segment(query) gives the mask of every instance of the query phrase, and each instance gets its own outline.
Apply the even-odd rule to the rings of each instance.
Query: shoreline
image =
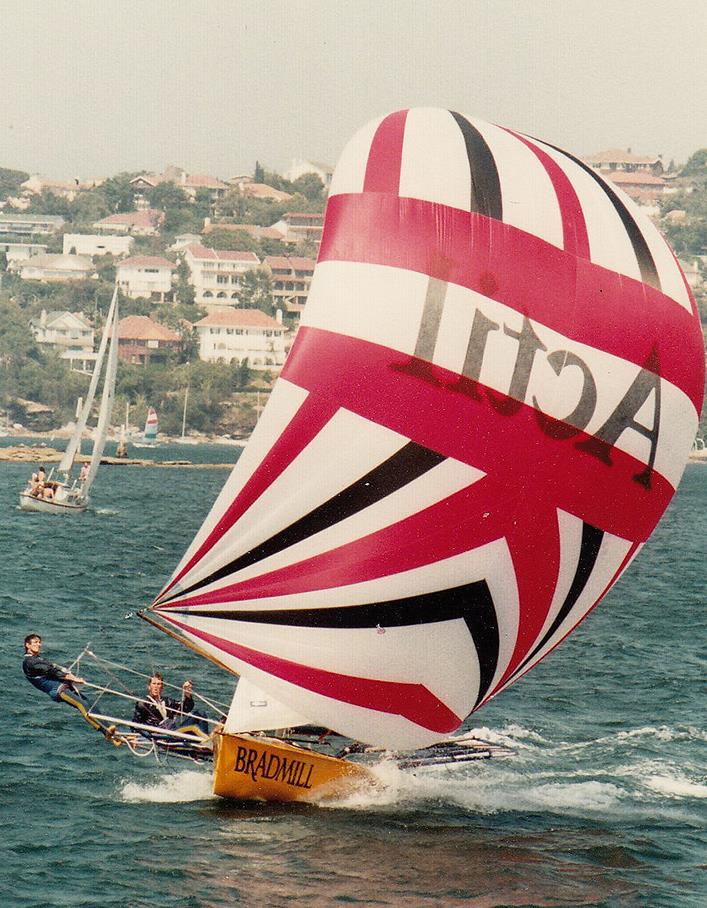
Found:
[[[63,452],[43,445],[35,445],[21,444],[16,446],[0,447],[0,463],[33,463],[56,464],[61,461]],[[221,469],[232,469],[235,463],[194,463],[188,460],[166,460],[162,461],[128,457],[124,458],[105,456],[100,459],[100,465],[123,466],[148,466],[166,468]],[[75,462],[84,463],[90,462],[91,457],[86,454],[78,454]]]

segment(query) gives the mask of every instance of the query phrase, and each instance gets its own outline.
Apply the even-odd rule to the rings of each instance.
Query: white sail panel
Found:
[[[110,324],[110,346],[106,362],[104,382],[96,430],[96,437],[93,448],[88,473],[83,483],[82,492],[86,497],[94,479],[102,458],[112,413],[114,399],[118,357],[118,306],[116,301]]]
[[[65,474],[70,474],[77,453],[80,447],[82,435],[88,421],[102,371],[106,349],[117,303],[117,287],[115,287],[106,319],[104,330],[102,334],[92,376],[89,384],[89,388],[79,416],[75,429],[59,464],[58,471]]]
[[[224,726],[225,733],[235,734],[246,732],[275,730],[308,724],[310,720],[289,708],[259,688],[245,677],[240,677]]]

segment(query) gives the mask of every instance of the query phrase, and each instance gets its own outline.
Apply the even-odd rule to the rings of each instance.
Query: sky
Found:
[[[369,120],[393,110],[414,106],[441,106],[525,132],[582,155],[617,146],[683,163],[696,149],[707,146],[707,71],[704,36],[707,31],[707,7],[703,0],[673,0],[668,4],[606,0],[350,0],[139,0],[0,0],[0,165],[60,179],[91,179],[128,171],[162,171],[169,163],[224,179],[253,171],[255,162],[284,173],[296,157],[334,164],[347,140]]]

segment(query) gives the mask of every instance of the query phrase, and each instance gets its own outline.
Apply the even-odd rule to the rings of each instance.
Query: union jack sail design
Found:
[[[562,640],[607,592],[651,533],[678,485],[698,422],[704,378],[702,339],[693,299],[672,252],[650,221],[621,192],[575,157],[542,141],[442,109],[410,109],[391,114],[365,126],[346,147],[333,178],[316,272],[297,339],[254,434],[195,540],[153,606],[166,621],[291,710],[356,739],[393,748],[425,746],[455,730],[470,713],[524,674]]]

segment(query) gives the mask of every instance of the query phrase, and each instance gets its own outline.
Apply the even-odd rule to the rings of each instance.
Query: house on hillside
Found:
[[[210,314],[194,324],[200,343],[200,358],[206,362],[239,363],[246,359],[250,367],[261,370],[279,370],[283,365],[286,354],[286,331],[281,322],[256,309],[224,309]]]
[[[292,245],[296,244],[297,240],[293,240],[287,241],[281,231],[277,230],[272,227],[265,227],[258,225],[227,222],[205,218],[204,228],[203,232],[205,235],[215,231],[238,232],[242,232],[247,234],[256,240],[270,239],[288,243]]]
[[[303,242],[312,242],[317,248],[321,240],[323,228],[324,213],[294,212],[286,212],[278,222],[272,225],[272,228],[280,233],[282,238],[286,241]]]
[[[94,352],[94,328],[83,313],[74,313],[64,310],[47,312],[43,309],[39,318],[30,320],[30,329],[37,343],[49,346],[59,351],[61,358],[69,361],[71,370],[91,373],[95,364],[96,356]]]
[[[611,149],[584,157],[584,161],[594,169],[607,173],[620,172],[632,173],[641,170],[650,172],[657,176],[661,175],[664,171],[661,155],[651,155],[645,156],[633,154],[631,148],[625,149]]]
[[[121,360],[131,364],[144,365],[150,362],[164,362],[170,354],[176,354],[179,350],[181,339],[178,333],[146,316],[131,315],[121,319],[118,324],[118,355]]]
[[[156,209],[147,209],[114,214],[100,220],[93,224],[94,229],[105,233],[130,234],[137,236],[157,236],[164,219],[164,212]]]
[[[5,211],[0,214],[0,234],[21,237],[30,237],[36,234],[52,234],[62,229],[65,223],[64,218],[60,216],[33,214],[20,214]]]
[[[133,256],[118,262],[116,266],[116,281],[124,294],[131,298],[139,298],[143,297],[153,300],[163,302],[172,294],[172,278],[176,268],[174,263],[165,258],[157,256]]]
[[[0,252],[5,254],[9,270],[17,269],[18,264],[27,260],[32,256],[46,253],[47,245],[43,244],[14,242],[0,242]]]
[[[216,201],[227,193],[229,188],[228,184],[213,176],[200,174],[190,174],[181,168],[170,164],[162,174],[141,174],[130,181],[134,189],[141,192],[149,191],[162,183],[168,182],[180,187],[193,202],[196,198],[197,192],[201,190],[206,190],[211,201]]]
[[[662,197],[665,187],[664,179],[648,170],[624,171],[617,170],[602,174],[613,183],[618,186],[632,198],[640,204],[649,205]]]
[[[264,265],[270,270],[272,281],[272,293],[276,309],[281,309],[288,325],[296,325],[306,302],[316,263],[314,259],[292,256],[267,256],[264,261]]]
[[[20,263],[18,268],[21,279],[26,280],[36,280],[44,282],[65,282],[95,277],[95,269],[91,257],[83,255],[55,254],[38,254]]]
[[[210,307],[236,306],[239,302],[239,288],[242,275],[247,271],[260,266],[260,261],[254,252],[246,251],[213,250],[198,244],[185,247],[184,258],[190,270],[192,284],[195,291],[195,302],[199,305]]]
[[[250,176],[238,176],[230,179],[227,182],[230,187],[236,189],[246,195],[254,198],[270,200],[278,202],[286,202],[293,198],[292,194],[279,190],[264,183],[256,183]]]
[[[68,233],[63,235],[63,254],[76,254],[92,256],[110,254],[117,257],[129,254],[134,241],[133,237],[90,234],[78,234]]]

